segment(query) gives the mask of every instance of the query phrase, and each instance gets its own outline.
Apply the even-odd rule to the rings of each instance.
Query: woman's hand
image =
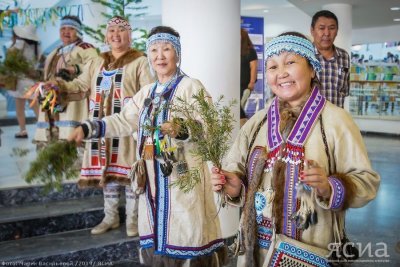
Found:
[[[238,175],[234,173],[221,170],[216,167],[212,167],[211,172],[211,178],[212,190],[216,192],[220,191],[220,190],[224,189],[224,192],[228,194],[231,197],[235,197],[239,196],[241,190],[242,184],[241,180]]]
[[[318,165],[315,161],[311,160],[305,160],[304,166],[305,164],[305,166],[304,170],[300,173],[300,180],[310,186],[316,189],[317,195],[324,198],[330,198],[331,194],[331,188],[328,179],[327,174],[326,174],[324,169],[319,166]]]
[[[85,136],[83,130],[81,126],[77,126],[69,136],[67,140],[70,142],[74,142],[78,145],[80,145]]]
[[[180,129],[180,126],[177,124],[171,121],[167,121],[169,122],[165,122],[161,125],[161,129],[160,129],[163,134],[164,135],[168,135],[173,138],[177,137],[179,133]]]

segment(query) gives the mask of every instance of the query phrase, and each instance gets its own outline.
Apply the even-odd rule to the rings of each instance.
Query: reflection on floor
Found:
[[[372,164],[374,169],[380,173],[382,181],[381,186],[376,199],[364,207],[359,209],[351,209],[347,215],[346,227],[349,238],[360,248],[363,253],[360,261],[352,265],[356,267],[367,266],[400,266],[400,207],[399,203],[400,185],[399,181],[400,175],[400,137],[380,137],[368,135],[364,137]],[[31,142],[34,132],[34,125],[28,125],[29,139],[15,139],[14,134],[18,131],[18,127],[13,126],[9,127],[1,127],[4,133],[1,135],[2,143],[0,149],[0,189],[6,188],[23,187],[28,186],[22,178],[29,165],[29,161],[35,158],[36,154],[35,147]],[[29,149],[29,154],[25,157],[11,157],[13,147],[19,147]],[[110,234],[109,237],[112,238],[115,236]],[[2,259],[0,251],[0,261]]]

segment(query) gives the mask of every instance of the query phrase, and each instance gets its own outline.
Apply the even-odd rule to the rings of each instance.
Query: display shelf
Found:
[[[361,119],[372,120],[381,119],[389,121],[400,120],[400,70],[399,65],[393,63],[371,62],[370,63],[360,64],[354,64],[351,66],[350,81],[351,79],[350,86],[349,109],[350,113],[356,118]]]
[[[388,118],[398,120],[400,120],[400,82],[390,81],[351,81],[350,86],[349,111],[352,115],[363,116],[366,118],[379,118],[384,119]]]

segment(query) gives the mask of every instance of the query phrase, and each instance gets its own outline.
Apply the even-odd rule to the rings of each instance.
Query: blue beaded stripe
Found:
[[[36,125],[36,127],[40,129],[44,129],[49,128],[49,125],[51,125],[47,122],[37,122]]]
[[[156,197],[157,205],[156,203],[157,233],[157,250],[165,252],[165,247],[167,240],[168,215],[169,213],[169,197],[168,190],[169,188],[168,183],[168,179],[161,173],[160,165],[158,161],[154,161],[155,165],[156,172],[155,173],[157,178],[156,179],[157,192]]]
[[[76,127],[80,125],[82,123],[78,121],[68,120],[64,120],[62,121],[56,121],[54,122],[55,126],[60,127]]]
[[[330,203],[331,203],[330,208],[333,209],[337,209],[341,208],[344,202],[345,194],[345,188],[340,180],[334,177],[329,177],[328,180],[331,186],[332,190],[332,195]]]
[[[98,120],[100,121],[95,121],[98,123],[99,127],[99,137],[104,137],[105,135],[106,127],[106,123],[102,120]]]
[[[162,252],[157,251],[155,254],[167,255],[176,258],[186,259],[190,259],[201,256],[205,256],[209,255],[219,248],[223,247],[225,244],[223,240],[219,239],[214,241],[213,241],[206,245],[201,247],[184,247],[168,245],[164,253]]]
[[[154,235],[149,235],[147,236],[141,236],[140,239],[140,247],[145,248],[149,248],[153,247],[154,243]]]
[[[266,45],[265,54],[265,60],[267,60],[274,55],[279,55],[283,52],[287,52],[294,53],[306,58],[310,63],[313,67],[316,72],[319,72],[321,69],[321,65],[318,59],[316,58],[313,44],[308,40],[301,37],[290,35],[285,35],[283,36],[279,36],[273,39]]]

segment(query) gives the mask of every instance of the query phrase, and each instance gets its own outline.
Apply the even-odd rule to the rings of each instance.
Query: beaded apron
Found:
[[[268,153],[265,165],[265,172],[271,172],[275,163],[279,160],[286,162],[285,181],[284,195],[283,226],[282,233],[289,237],[299,240],[300,236],[300,230],[296,228],[296,223],[290,219],[299,207],[299,201],[296,197],[296,184],[299,180],[299,174],[303,167],[305,155],[305,150],[304,145],[327,100],[321,94],[316,86],[312,91],[285,143],[279,130],[280,120],[278,98],[274,99],[267,113],[268,124],[267,131],[267,149]],[[258,242],[261,247],[268,249],[270,244],[270,239],[272,236],[272,225],[270,219],[263,216],[259,216],[260,218],[257,217],[258,231]],[[252,152],[249,159],[249,164],[248,177],[252,177],[254,171],[255,163],[261,152],[262,147],[255,147]],[[261,194],[257,192],[255,198],[256,212],[260,213],[265,206],[268,200]],[[281,146],[284,146],[281,151]]]

